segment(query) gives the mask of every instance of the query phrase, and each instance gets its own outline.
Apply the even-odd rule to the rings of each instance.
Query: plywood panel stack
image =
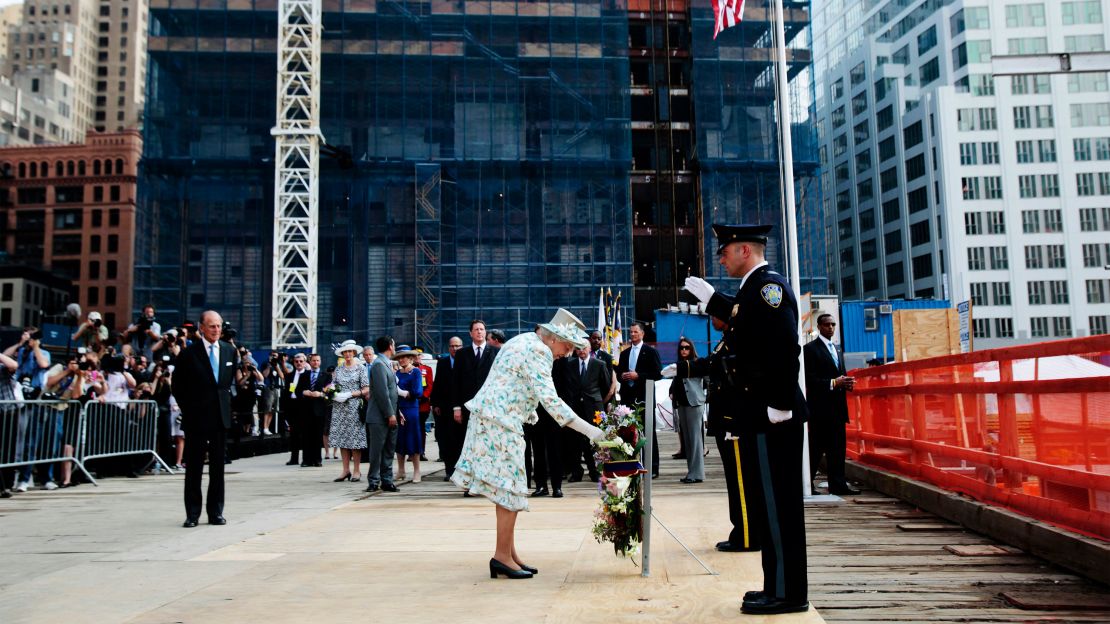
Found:
[[[959,353],[959,319],[956,309],[920,309],[918,310],[898,310],[893,313],[895,355],[899,361],[908,361]]]

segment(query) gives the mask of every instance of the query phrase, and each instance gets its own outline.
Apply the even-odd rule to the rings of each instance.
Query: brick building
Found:
[[[40,265],[54,274],[73,281],[77,302],[86,310],[98,310],[110,328],[117,329],[126,326],[132,311],[132,277],[133,271],[137,166],[143,145],[139,132],[132,130],[114,134],[89,134],[84,145],[17,147],[0,149],[0,244],[13,262],[34,266]]]

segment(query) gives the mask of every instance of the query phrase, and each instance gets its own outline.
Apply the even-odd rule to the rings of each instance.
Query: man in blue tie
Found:
[[[186,512],[185,528],[196,527],[202,510],[201,480],[206,455],[209,463],[209,485],[205,507],[210,525],[225,525],[226,521],[223,516],[224,496],[224,460],[226,431],[231,425],[231,387],[239,360],[238,353],[232,345],[220,340],[224,322],[217,312],[210,310],[202,313],[200,331],[201,337],[184,350],[176,360],[171,391],[181,409],[181,428],[186,434],[185,454],[186,470],[184,497]]]
[[[836,322],[831,314],[821,313],[817,319],[819,337],[804,347],[807,404],[810,412],[809,429],[809,445],[811,480],[815,478],[822,455],[826,458],[829,494],[860,494],[849,485],[844,472],[846,445],[845,427],[849,420],[845,393],[854,387],[854,378],[846,375],[842,352],[832,340],[836,331]]]

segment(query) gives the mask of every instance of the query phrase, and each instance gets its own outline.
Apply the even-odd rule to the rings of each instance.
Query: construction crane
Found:
[[[317,330],[319,154],[323,138],[319,126],[321,35],[321,0],[279,0],[278,11],[277,125],[270,131],[276,140],[275,153],[272,330],[272,345],[274,349],[314,348]]]

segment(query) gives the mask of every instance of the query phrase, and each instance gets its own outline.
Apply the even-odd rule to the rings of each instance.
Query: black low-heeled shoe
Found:
[[[333,482],[339,482],[350,481],[351,479],[351,475],[349,472],[348,474],[340,477],[333,480]]]
[[[538,575],[538,569],[528,565],[522,563],[518,563],[522,570],[526,571],[534,575]]]
[[[518,570],[514,570],[492,557],[489,562],[490,578],[495,580],[499,575],[503,575],[507,578],[512,579],[525,579],[532,578],[533,573],[524,569]]]

